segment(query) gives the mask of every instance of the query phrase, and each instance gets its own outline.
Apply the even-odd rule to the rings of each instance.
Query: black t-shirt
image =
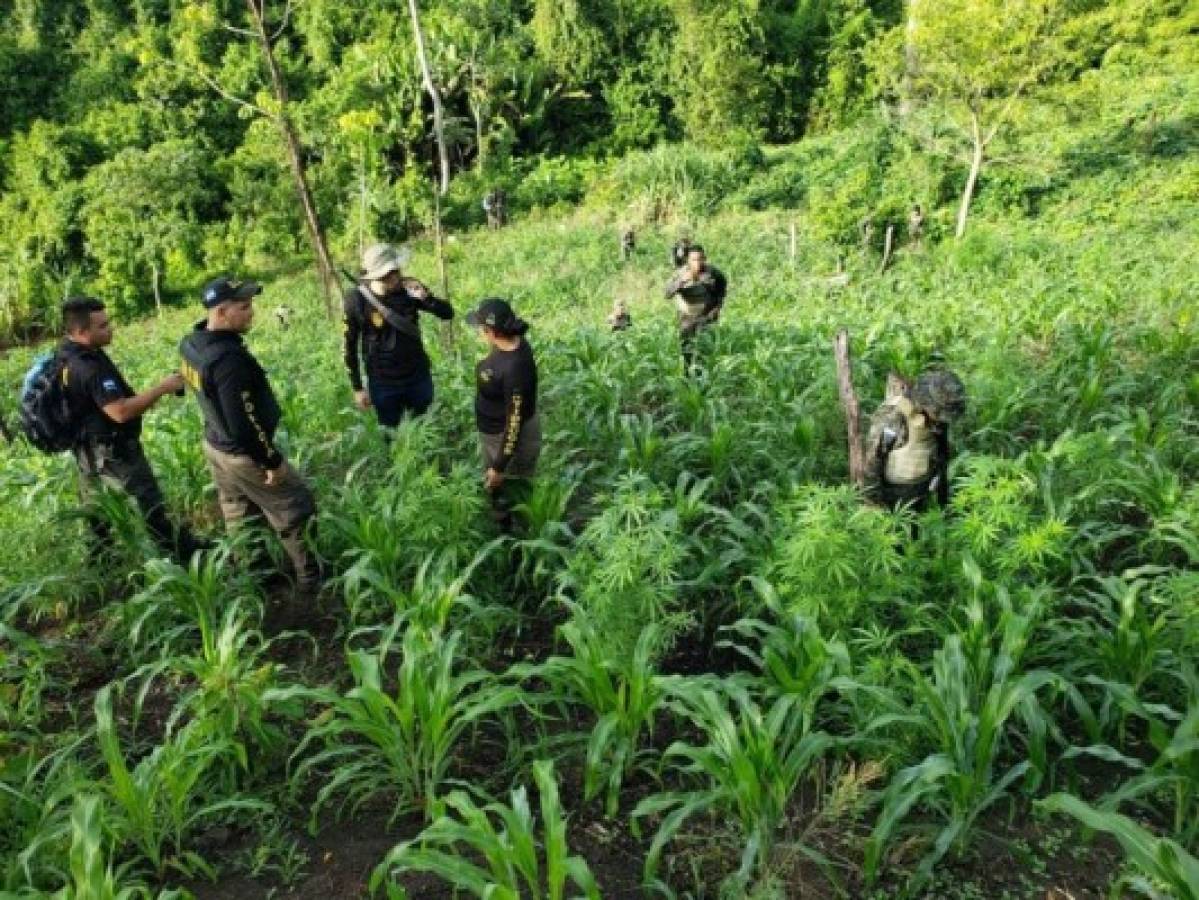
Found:
[[[117,423],[103,412],[103,407],[136,394],[112,361],[102,349],[88,349],[67,338],[59,348],[66,365],[66,393],[73,418],[79,423],[80,437],[84,441],[135,440],[141,434],[141,417],[136,417],[124,423]]]
[[[404,323],[404,330],[393,327],[385,318],[362,294],[369,287],[355,287],[344,296],[344,357],[353,390],[361,390],[363,385],[359,352],[365,359],[367,377],[378,382],[402,382],[430,371],[430,363],[419,331],[419,312],[426,312],[445,320],[453,318],[453,309],[449,303],[436,297],[418,298],[401,289],[379,301]]]
[[[510,352],[494,348],[489,355],[478,363],[476,369],[477,388],[475,406],[478,431],[487,434],[505,434],[511,437],[505,442],[503,455],[497,466],[501,472],[514,451],[521,428],[537,414],[537,367],[529,342],[522,338],[519,346]]]

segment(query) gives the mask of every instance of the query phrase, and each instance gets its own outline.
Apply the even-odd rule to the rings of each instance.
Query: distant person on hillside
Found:
[[[482,205],[487,217],[488,229],[497,230],[506,224],[506,201],[505,192],[500,188],[493,188],[483,199]]]
[[[442,320],[452,320],[453,308],[447,301],[434,297],[420,281],[403,277],[402,268],[408,258],[403,251],[389,244],[377,244],[368,248],[362,256],[362,279],[344,297],[344,357],[356,406],[363,411],[373,408],[381,425],[388,429],[396,427],[404,416],[423,416],[435,397],[430,361],[423,344],[420,327],[420,313],[431,314]],[[368,389],[364,389],[361,370],[361,358],[365,360]]]
[[[538,413],[538,372],[534,355],[526,337],[529,325],[518,317],[506,301],[494,298],[485,300],[466,317],[467,324],[478,328],[481,338],[491,352],[477,364],[475,409],[484,469],[484,486],[491,504],[493,518],[502,531],[510,533],[514,528],[514,509],[528,494],[540,454],[542,437]]]
[[[872,248],[874,244],[875,230],[875,224],[873,216],[868,215],[861,220],[859,226],[861,241],[861,248],[864,253],[868,253]]]
[[[621,253],[622,261],[628,262],[635,250],[636,239],[634,230],[631,228],[627,228],[622,231],[621,238]]]
[[[909,506],[919,511],[926,509],[930,497],[935,494],[940,505],[947,505],[949,498],[948,466],[951,458],[948,427],[965,412],[966,400],[965,386],[957,375],[946,369],[931,369],[921,374],[911,386],[884,401],[872,418],[866,445],[866,484],[868,496],[889,507]]]
[[[626,330],[632,326],[632,320],[627,305],[623,299],[616,299],[614,303],[612,311],[607,320],[607,322],[613,332],[617,332]]]
[[[690,246],[685,265],[678,270],[666,287],[665,294],[666,299],[674,299],[679,316],[680,341],[685,371],[691,372],[694,361],[694,342],[698,333],[719,320],[727,292],[727,279],[720,270],[708,264],[704,248],[697,244]]]
[[[683,234],[671,249],[671,259],[673,268],[677,270],[681,268],[686,264],[688,255],[692,246],[692,238],[687,234]]]
[[[918,248],[922,246],[925,220],[924,214],[920,205],[914,204],[910,213],[908,225],[908,233],[909,241],[911,245]]]
[[[248,520],[262,516],[278,535],[293,567],[298,599],[314,599],[321,584],[320,565],[305,543],[305,533],[316,513],[315,497],[301,475],[291,467],[275,444],[275,434],[282,412],[262,367],[244,344],[243,335],[250,330],[254,317],[253,298],[262,291],[258,283],[218,277],[203,288],[202,303],[208,314],[180,343],[184,379],[197,398],[205,422],[203,450],[215,483],[222,515],[229,531],[240,527]]]
[[[185,563],[200,545],[186,526],[172,524],[166,514],[164,497],[140,441],[143,415],[168,394],[182,394],[185,385],[182,376],[174,372],[143,393],[136,393],[103,349],[113,341],[113,330],[102,301],[88,297],[76,297],[63,304],[62,313],[66,336],[59,349],[64,366],[62,374],[71,421],[77,423],[77,442],[73,450],[80,474],[80,491],[86,505],[93,499],[101,485],[119,489],[132,498],[139,508],[152,538],[161,551]],[[89,513],[87,518],[93,538],[89,553],[95,559],[111,546],[112,536],[109,524],[97,514]]]

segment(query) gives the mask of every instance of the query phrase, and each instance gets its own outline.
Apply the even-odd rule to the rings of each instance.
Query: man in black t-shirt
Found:
[[[170,375],[145,392],[136,393],[103,349],[113,341],[113,330],[102,301],[88,297],[78,297],[67,301],[62,308],[66,336],[59,351],[64,361],[63,378],[68,405],[79,432],[74,452],[81,476],[81,490],[85,503],[91,500],[101,484],[122,490],[137,503],[152,538],[161,550],[185,562],[199,545],[187,527],[172,525],[166,514],[163,495],[140,442],[141,417],[163,397],[183,391],[184,383],[178,372]],[[87,516],[94,538],[92,554],[102,553],[111,542],[111,527],[102,517],[92,512]]]
[[[277,534],[294,568],[298,599],[315,599],[322,583],[321,564],[306,542],[316,513],[315,497],[301,474],[290,465],[274,441],[283,414],[263,368],[244,343],[243,335],[250,330],[254,318],[253,299],[262,291],[258,283],[221,276],[211,281],[203,288],[202,303],[208,314],[180,342],[183,377],[199,403],[205,424],[203,451],[213,477],[224,522],[231,532],[241,527],[246,521],[263,517]]]
[[[430,362],[421,338],[419,313],[428,313],[446,321],[453,318],[453,309],[448,302],[430,295],[426,287],[414,279],[403,277],[404,253],[391,245],[380,244],[369,247],[363,256],[363,280],[347,293],[344,300],[344,356],[356,404],[360,410],[374,409],[381,425],[394,429],[405,415],[419,416],[426,412],[433,401],[434,391]],[[359,356],[365,358],[368,389],[364,389]]]
[[[528,492],[529,480],[534,476],[541,449],[541,433],[537,407],[538,379],[536,361],[525,335],[529,326],[516,316],[510,305],[502,299],[487,299],[466,317],[467,323],[477,328],[491,352],[476,365],[476,392],[475,409],[484,466],[484,486],[491,500],[494,518],[505,532],[513,529],[513,509]]]

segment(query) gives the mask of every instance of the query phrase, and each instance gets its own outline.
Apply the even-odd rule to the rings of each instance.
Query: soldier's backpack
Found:
[[[23,433],[34,447],[46,454],[56,454],[70,449],[75,444],[78,433],[77,424],[72,419],[64,383],[63,373],[65,362],[59,353],[38,356],[25,376],[20,395],[20,426]]]

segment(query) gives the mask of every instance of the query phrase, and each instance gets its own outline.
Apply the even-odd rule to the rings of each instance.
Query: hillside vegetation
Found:
[[[39,456],[19,443],[0,450],[0,896],[323,896],[472,896],[973,897],[1124,894],[1199,897],[1199,333],[1194,292],[1199,274],[1199,86],[1194,9],[1180,4],[1069,4],[1061,65],[1015,105],[959,240],[953,237],[967,167],[949,153],[948,105],[878,109],[860,89],[848,126],[832,115],[832,74],[809,94],[803,141],[761,145],[759,137],[793,137],[770,117],[719,147],[688,141],[603,156],[513,157],[483,178],[459,173],[445,202],[450,295],[460,313],[483,295],[509,296],[528,320],[541,371],[545,453],[522,536],[501,539],[485,515],[471,405],[480,346],[467,328],[426,332],[439,394],[433,411],[386,444],[373,421],[353,410],[337,330],[301,253],[263,236],[302,234],[296,220],[253,226],[259,240],[222,257],[194,255],[166,281],[181,303],[138,321],[146,297],[119,302],[114,357],[137,386],[177,366],[176,341],[200,315],[193,284],[218,265],[265,277],[251,343],[283,399],[285,449],[314,484],[320,507],[317,546],[336,576],[306,635],[281,634],[272,612],[281,587],[231,558],[244,544],[226,541],[185,569],[156,558],[134,511],[117,495],[101,502],[119,540],[105,570],[88,569],[71,459]],[[890,370],[912,375],[939,359],[963,376],[970,407],[954,428],[953,502],[918,516],[871,507],[850,486],[831,347],[839,327],[852,333],[857,389],[870,410]],[[209,535],[222,533],[193,400],[166,400],[149,415],[144,442],[173,509]],[[688,228],[731,281],[727,312],[703,345],[704,374],[683,377],[671,305],[661,298],[670,244]],[[475,227],[480,186],[509,184],[515,222],[495,233]],[[415,212],[413,274],[438,285],[435,251]],[[21,346],[0,359],[0,378],[11,398],[35,351]],[[882,227],[863,248],[859,223],[896,224],[899,251],[882,271]],[[629,302],[635,326],[614,336],[602,321],[615,297]],[[912,202],[930,214],[923,245],[910,246],[903,227]],[[354,224],[333,227],[338,258],[353,259]],[[76,285],[98,272],[90,244],[74,258]],[[238,219],[214,212],[197,233],[228,235]],[[638,251],[621,264],[617,234],[635,226]],[[369,234],[386,237],[384,210],[372,206]],[[280,304],[296,311],[286,331],[271,313]],[[686,134],[687,123],[667,116],[666,137]],[[873,33],[884,59],[889,19]]]

